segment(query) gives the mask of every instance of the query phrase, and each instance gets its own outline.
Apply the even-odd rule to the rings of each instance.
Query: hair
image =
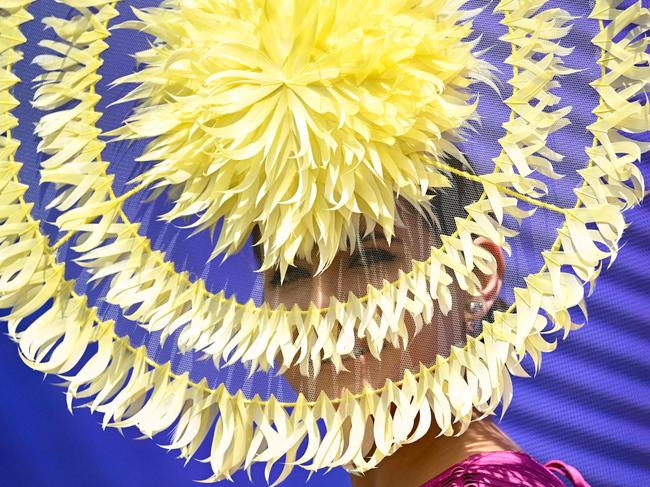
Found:
[[[479,199],[483,191],[482,185],[477,182],[453,173],[446,175],[450,178],[451,186],[451,191],[444,188],[440,189],[436,188],[430,190],[429,194],[435,195],[430,202],[431,208],[436,218],[441,235],[452,235],[456,230],[456,217],[465,218],[467,213],[465,207]],[[258,263],[262,262],[261,245],[254,245],[261,238],[259,227],[255,225],[252,232],[252,247],[254,255]],[[469,162],[464,164],[458,159],[452,156],[447,156],[442,158],[444,163],[456,169],[474,172]],[[494,311],[505,311],[510,307],[501,298],[497,298],[494,304],[484,318],[490,322],[494,320]]]

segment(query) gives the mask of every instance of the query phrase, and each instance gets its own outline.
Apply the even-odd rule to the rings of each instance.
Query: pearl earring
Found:
[[[482,323],[480,319],[475,320],[470,320],[465,323],[465,334],[475,335],[480,331],[482,327]],[[476,315],[482,311],[484,306],[482,302],[477,300],[473,300],[469,302],[467,307],[469,312],[474,315]]]
[[[473,314],[476,314],[483,310],[483,304],[481,301],[473,300],[469,303],[469,312]]]

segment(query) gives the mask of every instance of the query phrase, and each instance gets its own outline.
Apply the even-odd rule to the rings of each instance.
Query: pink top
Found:
[[[564,475],[574,487],[590,487],[577,469],[558,460],[553,460],[543,465],[539,463],[526,453],[510,451],[496,451],[476,454],[452,466],[448,469],[422,485],[421,487],[482,487],[486,486],[513,487],[565,487],[565,483],[555,474]]]

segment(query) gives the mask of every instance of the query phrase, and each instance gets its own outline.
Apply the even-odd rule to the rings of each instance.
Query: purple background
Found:
[[[604,271],[588,304],[591,318],[587,326],[559,344],[558,350],[547,357],[536,380],[515,380],[515,398],[501,425],[519,445],[542,462],[557,457],[579,468],[592,485],[650,485],[650,406],[650,362],[646,359],[650,349],[647,305],[650,289],[646,263],[649,257],[650,219],[649,203],[626,214],[632,224],[624,238],[625,244],[613,268]],[[57,381],[28,369],[18,358],[14,344],[4,337],[0,342],[3,357],[0,378],[2,382],[0,460],[0,485],[15,486],[111,486],[188,485],[211,474],[208,466],[193,460],[187,466],[149,440],[132,441],[138,434],[124,430],[125,441],[116,430],[101,431],[99,416],[91,416],[85,408],[70,416],[65,407],[64,396],[50,384]],[[131,219],[143,222],[143,234],[152,238],[153,247],[170,250],[169,242],[176,242],[171,257],[179,270],[188,270],[193,280],[201,276],[213,290],[226,289],[259,299],[259,289],[250,270],[250,248],[220,266],[204,266],[209,237],[204,234],[177,245],[190,233],[152,220],[169,205],[163,198],[143,209],[137,197],[125,208]],[[575,201],[573,194],[560,188],[576,186],[571,173],[586,163],[583,149],[590,139],[584,128],[593,120],[594,93],[583,88],[599,74],[593,67],[567,79],[559,93],[563,98],[561,106],[573,105],[572,129],[551,138],[551,146],[567,155],[566,177],[557,187],[552,202],[567,207]],[[22,124],[13,134],[23,142],[17,158],[26,164],[20,179],[31,185],[27,200],[36,202],[35,216],[52,222],[56,215],[43,209],[54,193],[52,187],[38,185],[38,165],[42,157],[36,153],[32,126],[40,114],[29,106],[33,86],[25,82],[14,90],[22,103],[15,111]],[[148,345],[151,355],[162,361],[172,355],[175,369],[191,369],[195,378],[208,374],[213,384],[222,380],[258,392],[270,391],[287,400],[292,394],[278,379],[270,383],[268,376],[257,373],[249,383],[242,380],[242,371],[232,367],[220,376],[210,367],[196,365],[190,356],[174,355],[173,339],[161,350],[154,345],[157,341],[137,330],[134,324],[120,318],[117,329]],[[540,269],[539,250],[549,247],[558,217],[540,212],[525,224],[518,244],[513,244],[513,255],[508,261],[510,272],[506,300],[522,275]],[[106,109],[106,105],[123,93],[118,90],[106,90],[106,83],[132,68],[124,60],[125,53],[142,48],[143,39],[115,30],[105,55],[99,92],[106,95],[99,107],[105,114],[99,124],[106,130],[122,117],[124,108]],[[465,148],[481,172],[486,171],[502,131],[503,112],[493,113],[495,96],[484,93],[481,109],[486,121],[481,131],[481,140],[492,141],[478,148],[469,144]],[[44,0],[29,9],[38,19],[23,26],[30,41],[24,48],[26,60],[16,65],[16,71],[24,81],[39,73],[37,67],[28,63],[40,50],[35,41],[52,35],[51,31],[42,32],[38,17],[51,14],[65,15],[68,10]],[[566,40],[566,45],[582,44],[565,63],[572,66],[588,66],[596,52],[588,42],[596,28],[591,20],[580,19]],[[106,150],[119,194],[133,173],[132,158],[143,146],[112,145]],[[347,474],[338,468],[325,476],[313,475],[309,485],[348,485]],[[117,317],[117,308],[98,301],[104,288],[100,286],[90,294],[105,319]],[[486,42],[494,42],[503,32],[503,26],[493,23],[484,29]],[[84,272],[69,264],[68,277],[78,278],[78,292],[86,292]],[[298,468],[286,485],[303,485],[307,475]],[[500,47],[490,54],[497,66],[508,51]],[[236,475],[237,485],[251,485],[243,473]],[[43,225],[43,230],[58,239],[53,226]],[[542,225],[550,227],[544,236],[534,230]],[[61,257],[75,257],[65,245]],[[255,468],[255,479],[261,479],[261,468]],[[573,8],[586,7],[584,2],[575,2]],[[197,457],[204,458],[208,453],[202,450]]]

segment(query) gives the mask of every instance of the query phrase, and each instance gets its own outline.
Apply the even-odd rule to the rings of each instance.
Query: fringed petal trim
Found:
[[[151,332],[162,330],[162,342],[181,327],[178,344],[180,350],[196,349],[210,355],[217,366],[245,360],[252,371],[267,370],[281,356],[281,368],[297,363],[305,374],[311,363],[317,372],[321,360],[330,358],[339,369],[342,357],[353,349],[354,337],[365,337],[372,353],[378,357],[386,341],[396,347],[407,345],[407,312],[417,324],[431,322],[435,303],[444,314],[452,307],[448,286],[455,280],[467,291],[475,294],[477,283],[474,268],[490,273],[494,266],[491,255],[471,242],[470,234],[483,235],[509,250],[506,238],[517,233],[501,225],[504,213],[520,220],[533,213],[518,209],[516,193],[508,198],[504,193],[510,187],[536,186],[500,161],[511,157],[541,171],[544,149],[537,147],[560,122],[565,110],[555,112],[553,125],[544,117],[532,117],[525,109],[510,125],[525,126],[531,135],[516,144],[503,139],[505,157],[501,155],[497,173],[482,177],[487,197],[467,207],[469,218],[457,220],[458,233],[444,238],[441,248],[431,248],[431,257],[424,262],[414,261],[410,272],[401,272],[398,280],[379,289],[369,285],[365,297],[350,295],[345,303],[333,297],[328,308],[288,309],[237,302],[235,297],[208,292],[202,279],[192,283],[186,273],[177,273],[171,262],[165,262],[162,253],[151,249],[149,240],[138,234],[139,224],[129,222],[120,207],[131,192],[115,198],[112,192],[112,178],[106,174],[107,163],[100,160],[104,143],[98,140],[99,130],[94,125],[100,115],[93,108],[98,99],[92,82],[78,85],[80,79],[98,80],[99,55],[106,46],[102,40],[109,34],[105,24],[117,14],[111,4],[99,1],[93,14],[89,9],[70,20],[49,18],[45,21],[61,34],[63,41],[46,45],[51,49],[70,53],[71,59],[40,56],[34,60],[48,72],[40,78],[34,105],[51,111],[67,101],[80,100],[73,108],[44,115],[37,125],[37,133],[43,139],[39,149],[52,156],[43,163],[42,181],[54,183],[63,190],[49,205],[65,212],[56,220],[61,230],[79,234],[73,249],[84,254],[77,260],[93,274],[92,281],[111,277],[107,301],[130,311],[127,316]],[[522,16],[537,9],[533,8],[508,14],[509,29],[521,38],[531,38],[530,43],[515,49],[511,62],[527,83],[512,82],[516,89],[508,103],[517,108],[523,92],[533,100],[547,100],[549,90],[556,81],[548,73],[559,76],[567,72],[556,59],[545,66],[543,83],[529,73],[534,53],[564,55],[567,51],[553,41],[565,33],[566,15],[555,11],[535,23],[525,22]],[[513,140],[519,138],[522,128],[511,130]],[[540,152],[524,157],[533,144]],[[443,171],[449,169],[432,160]],[[86,41],[77,46],[76,38]],[[517,54],[522,49],[528,56]]]
[[[506,342],[498,342],[488,335],[481,341],[472,338],[465,349],[454,348],[449,360],[439,357],[434,371],[423,366],[417,375],[408,371],[399,384],[387,380],[383,388],[354,395],[347,392],[339,399],[331,399],[323,393],[314,401],[308,401],[301,395],[295,403],[281,403],[273,396],[264,402],[257,396],[250,400],[240,391],[233,395],[222,385],[212,391],[204,380],[197,384],[189,381],[187,374],[171,374],[169,363],[157,364],[147,357],[146,347],[133,348],[126,338],[116,337],[112,321],[98,320],[96,309],[87,307],[86,298],[75,294],[72,283],[63,279],[63,265],[57,263],[22,197],[26,187],[14,181],[20,165],[16,163],[0,163],[0,212],[16,216],[14,221],[2,223],[2,248],[17,253],[29,242],[29,249],[22,251],[30,256],[18,270],[0,267],[0,290],[3,306],[12,308],[8,320],[10,336],[17,341],[22,359],[35,370],[63,376],[70,410],[74,399],[103,414],[103,426],[121,427],[136,426],[149,437],[174,426],[170,443],[166,448],[179,449],[183,458],[191,458],[209,434],[211,445],[209,461],[214,473],[208,482],[228,478],[240,468],[250,469],[253,462],[266,462],[267,482],[272,464],[284,460],[284,467],[273,485],[281,482],[296,464],[310,470],[341,466],[359,472],[372,468],[402,444],[414,441],[429,429],[434,418],[445,434],[455,434],[453,424],[458,417],[463,430],[469,424],[473,405],[486,414],[493,411],[504,392],[511,391],[507,366],[519,373],[516,356]],[[51,306],[25,328],[21,321],[50,300]],[[300,458],[296,458],[299,445],[307,441],[307,448]],[[321,435],[317,422],[322,419],[327,431]],[[397,407],[395,417],[389,414],[391,403]]]
[[[20,80],[13,73],[11,67],[24,56],[15,48],[26,41],[25,37],[20,30],[20,26],[33,18],[26,8],[31,2],[30,0],[10,0],[0,5],[0,160],[9,160],[9,155],[17,150],[19,143],[6,135],[17,126],[17,119],[10,113],[18,104],[17,100],[12,96],[10,90]]]
[[[296,402],[281,403],[273,396],[266,400],[246,398],[241,390],[233,395],[222,385],[215,389],[208,388],[204,378],[199,384],[189,381],[187,373],[179,376],[171,372],[169,363],[160,365],[148,358],[145,346],[132,347],[127,338],[117,337],[112,321],[100,321],[95,308],[88,307],[85,297],[75,294],[72,282],[64,280],[63,264],[57,262],[23,198],[26,187],[16,181],[20,163],[0,162],[0,215],[9,215],[0,226],[0,247],[5,255],[23,255],[16,267],[0,266],[0,306],[12,309],[7,318],[10,337],[18,343],[21,359],[35,370],[62,376],[70,411],[75,400],[103,415],[103,426],[122,427],[137,426],[147,438],[174,426],[169,449],[179,449],[183,458],[190,459],[209,435],[211,444],[209,462],[215,474],[206,481],[215,481],[230,477],[241,468],[249,469],[254,462],[265,462],[267,481],[273,464],[284,460],[284,468],[272,485],[282,481],[296,465],[312,470],[342,466],[354,472],[362,472],[374,467],[403,444],[414,441],[427,432],[435,419],[445,435],[460,434],[470,423],[472,406],[485,414],[492,413],[503,395],[509,400],[511,389],[509,373],[523,374],[511,343],[488,334],[481,341],[471,337],[465,349],[454,347],[448,360],[439,356],[433,368],[421,367],[416,375],[407,370],[402,381],[395,383],[387,379],[382,388],[353,395],[347,390],[340,398],[332,399],[322,392],[316,401],[308,401],[301,394]],[[527,341],[526,352],[536,354],[549,349],[545,342],[539,339],[540,320],[533,320],[538,325]],[[25,327],[22,320],[51,301],[49,308]],[[502,329],[505,337],[513,337],[516,322],[504,322]],[[298,449],[304,440],[308,446],[300,458],[296,458]],[[320,434],[318,420],[323,420],[327,432]],[[391,403],[396,406],[395,416],[389,414]],[[455,422],[460,422],[460,432],[454,429]]]

